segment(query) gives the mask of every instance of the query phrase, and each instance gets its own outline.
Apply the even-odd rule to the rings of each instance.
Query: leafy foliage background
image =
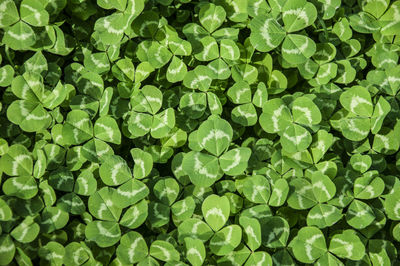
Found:
[[[291,265],[306,264],[329,265],[397,265],[400,236],[400,135],[399,110],[400,68],[399,63],[400,1],[380,0],[223,0],[207,1],[171,0],[0,0],[0,265]]]

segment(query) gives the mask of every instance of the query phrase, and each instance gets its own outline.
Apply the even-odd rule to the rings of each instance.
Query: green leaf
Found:
[[[99,172],[101,179],[106,185],[113,186],[119,185],[123,183],[132,178],[131,171],[126,162],[122,157],[114,155],[103,156],[103,161],[100,167]]]
[[[169,64],[166,75],[168,81],[172,83],[175,83],[183,80],[187,72],[187,67],[185,63],[182,60],[175,56],[173,56],[173,57],[170,64]]]
[[[253,253],[252,253],[249,258],[246,262],[245,266],[256,265],[264,265],[269,266],[273,265],[272,259],[270,255],[266,252],[262,251],[258,251]]]
[[[166,137],[175,126],[175,114],[174,109],[170,108],[169,108],[157,114],[153,117],[153,122],[151,126],[151,136],[154,138],[158,139]]]
[[[195,53],[195,58],[200,61],[211,61],[217,58],[218,58],[219,54],[218,45],[216,41],[213,37],[209,36],[203,37],[205,38],[200,39],[200,44],[198,45],[202,47],[201,48],[199,52]]]
[[[262,52],[268,52],[272,50],[278,46],[282,42],[286,35],[284,30],[277,21],[273,18],[266,15],[259,15],[252,19],[250,23],[251,34],[250,35],[250,41],[254,48]]]
[[[137,148],[133,148],[130,152],[135,163],[134,165],[133,172],[133,177],[139,179],[141,179],[149,175],[152,169],[153,165],[153,160],[151,154],[148,153]]]
[[[217,6],[211,3],[207,3],[200,8],[199,15],[199,20],[202,25],[207,31],[211,33],[221,26],[225,19],[226,15],[226,13],[223,7],[219,6]]]
[[[10,207],[3,199],[0,199],[0,221],[8,221],[12,219],[13,212],[12,211]]]
[[[229,225],[214,234],[210,241],[210,251],[216,255],[223,256],[228,254],[234,250],[240,243],[242,235],[242,231],[240,227],[237,225]]]
[[[311,226],[315,226],[322,229],[323,228],[329,227],[333,225],[339,221],[342,217],[342,214],[340,210],[336,207],[331,205],[325,204],[319,204],[315,206],[308,212],[307,219],[307,225]]]
[[[244,216],[240,216],[239,222],[243,229],[244,233],[244,239],[248,247],[253,251],[257,249],[261,246],[261,228],[260,224],[257,219]]]
[[[303,127],[296,124],[291,124],[286,128],[281,137],[281,141],[282,147],[286,152],[293,153],[302,151],[308,148],[312,142],[312,138],[309,132],[304,128]]]
[[[0,263],[1,265],[5,265],[9,264],[13,260],[16,248],[15,249],[15,245],[11,237],[7,234],[4,234],[0,236]]]
[[[125,227],[132,229],[138,228],[140,226],[144,223],[148,216],[148,203],[145,201],[147,200],[143,200],[138,203],[133,205],[128,208],[122,217],[120,221],[120,224]]]
[[[102,220],[109,221],[118,221],[121,214],[121,209],[118,205],[117,197],[117,193],[115,189],[104,187],[89,197],[88,203],[88,207],[91,214],[95,217]]]
[[[158,199],[163,203],[167,204],[169,206],[173,204],[177,198],[179,194],[180,187],[176,180],[172,178],[166,178],[161,180],[160,180],[155,184],[153,188],[153,192]]]
[[[267,101],[263,105],[263,112],[260,117],[260,124],[264,131],[268,133],[278,133],[283,131],[291,124],[292,120],[290,111],[283,101],[279,98],[275,98]]]
[[[23,199],[28,199],[32,198],[37,194],[38,190],[35,179],[33,177],[29,176],[19,176],[17,177],[13,177],[6,180],[3,184],[3,190],[6,195],[13,196]]]
[[[324,236],[322,232],[318,229],[314,227],[302,227],[299,231],[296,237],[290,242],[289,246],[292,248],[295,258],[301,262],[306,263],[312,263],[323,255],[327,250]]]
[[[150,249],[150,255],[162,261],[168,262],[169,261],[175,261],[173,260],[179,261],[180,256],[178,252],[173,246],[173,245],[168,242],[161,240],[156,240],[151,244]]]
[[[130,179],[122,185],[118,187],[116,191],[115,200],[116,205],[120,207],[120,208],[124,208],[131,205],[136,203],[144,198],[149,194],[149,190],[147,186],[145,184],[138,180],[134,179]]]
[[[20,11],[21,19],[27,23],[33,26],[38,27],[45,26],[48,24],[49,20],[49,15],[45,9],[45,7],[41,2],[40,0],[23,0],[21,3],[20,7]]]
[[[350,205],[347,211],[346,218],[347,223],[354,228],[358,229],[362,229],[366,227],[372,223],[375,219],[375,215],[373,211],[369,205],[359,200],[354,200]]]
[[[26,244],[31,242],[35,240],[38,235],[39,235],[40,227],[34,220],[31,216],[28,216],[13,229],[10,234],[15,240],[21,243]]]
[[[326,175],[323,174],[319,171],[317,171],[312,174],[311,179],[312,184],[313,188],[313,192],[316,199],[320,202],[326,202],[333,198],[335,196],[336,192],[336,187],[332,180]]]
[[[307,126],[311,126],[320,123],[322,118],[321,113],[318,107],[313,102],[313,101],[308,98],[303,96],[295,99],[292,104],[292,110],[293,118],[294,122]]]
[[[230,125],[226,120],[219,118],[214,119],[209,119],[201,124],[198,130],[197,138],[201,147],[202,147],[213,155],[218,156],[222,154],[228,147],[232,139],[233,133],[232,127]]]
[[[120,144],[121,142],[121,134],[117,124],[115,120],[111,117],[107,116],[103,116],[96,120],[96,121],[94,125],[94,136],[104,141],[116,144]]]
[[[137,263],[146,257],[148,253],[148,248],[146,243],[144,239],[141,234],[134,231],[130,231],[122,236],[119,244],[116,251],[118,258],[123,262],[127,264]]]
[[[221,168],[225,174],[234,176],[242,173],[246,170],[250,156],[251,156],[251,150],[248,148],[242,147],[244,148],[239,148],[233,149],[223,154],[219,159],[219,161]]]
[[[98,246],[103,248],[112,246],[120,240],[121,236],[121,232],[118,223],[110,221],[93,221],[89,222],[85,229],[85,236],[90,240],[95,242]]]
[[[239,49],[235,42],[231,40],[227,39],[223,39],[220,43],[220,54],[222,58],[229,60],[235,60],[239,59],[240,53]]]
[[[340,234],[335,234],[330,241],[329,250],[331,252],[340,258],[344,258],[349,259],[354,261],[358,261],[362,259],[365,254],[365,246],[357,235],[355,231],[351,230],[347,230]]]
[[[298,65],[306,62],[308,58],[314,55],[316,51],[316,45],[314,41],[308,37],[303,35],[295,34],[288,34],[283,42],[281,50],[283,59],[292,64]]]
[[[23,176],[28,175],[28,176],[32,174],[33,166],[33,161],[31,156],[29,152],[26,147],[18,144],[9,147],[7,153],[3,155],[0,159],[0,170],[10,176]]]
[[[110,1],[102,0],[97,0],[97,4],[101,7],[105,9],[110,9],[114,8],[120,10],[120,11],[124,11],[126,7],[127,1],[128,0],[115,0],[108,2]]]
[[[205,259],[206,253],[206,251],[203,243],[200,239],[196,239],[188,237],[184,239],[185,243],[186,252],[186,256],[190,263],[195,266],[200,265],[202,265]]]
[[[229,216],[230,210],[230,206],[228,198],[226,196],[220,197],[216,195],[209,195],[204,201],[201,208],[202,210],[203,216],[207,223],[215,231],[217,231],[223,227],[227,221]]]
[[[14,69],[9,65],[5,65],[0,68],[0,77],[1,75],[0,82],[0,86],[2,87],[6,87],[10,85],[11,85],[14,75]]]
[[[255,175],[246,178],[243,185],[243,193],[248,200],[255,203],[262,203],[267,204],[270,196],[270,185],[268,181],[268,179],[263,176],[259,175]]]
[[[289,0],[285,2],[285,3],[282,9],[282,16],[285,28],[288,32],[293,32],[298,31],[309,26],[309,25],[313,24],[317,17],[317,10],[313,4],[304,0],[299,1],[293,0]]]
[[[3,1],[2,2],[2,11],[4,12],[2,15],[0,22],[0,28],[4,28],[11,25],[15,23],[19,20],[19,16],[17,8],[14,1],[10,0],[5,0]]]
[[[271,206],[277,207],[283,205],[287,198],[289,191],[289,186],[286,180],[282,178],[281,179],[275,180],[272,184],[270,199],[268,204]]]
[[[340,97],[340,102],[344,108],[350,112],[360,116],[364,116],[371,117],[373,112],[373,106],[371,101],[371,97],[367,89],[363,87],[359,86],[354,86],[342,93]]]
[[[262,231],[262,244],[269,248],[278,248],[285,247],[287,243],[289,236],[289,225],[287,221],[281,217],[277,216],[265,217],[265,221],[261,222],[261,227],[270,228],[272,229],[268,231],[266,230]]]
[[[63,138],[65,142],[73,145],[77,145],[82,143],[88,140],[93,137],[93,126],[88,114],[86,112],[79,110],[73,110],[68,113],[67,117],[63,126],[62,132]]]

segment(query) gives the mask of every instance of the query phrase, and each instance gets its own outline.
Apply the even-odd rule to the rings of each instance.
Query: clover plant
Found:
[[[400,0],[37,0],[0,0],[0,265],[168,265],[329,265],[399,265],[400,231]]]

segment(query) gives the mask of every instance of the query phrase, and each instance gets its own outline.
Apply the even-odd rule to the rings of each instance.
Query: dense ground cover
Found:
[[[400,68],[399,63],[400,1],[378,0],[359,1],[353,0],[218,0],[212,1],[164,0],[0,0],[0,265],[248,265],[399,265],[398,254],[400,235],[400,107]]]

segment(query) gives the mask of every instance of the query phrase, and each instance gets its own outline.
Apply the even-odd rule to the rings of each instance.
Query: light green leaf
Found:
[[[121,142],[121,135],[120,131],[116,122],[112,117],[108,116],[103,116],[96,120],[96,121],[94,125],[94,136],[104,141],[116,144],[120,144]]]
[[[122,157],[115,155],[107,155],[102,158],[102,163],[100,167],[99,172],[101,179],[106,185],[110,186],[114,186],[119,185],[129,180],[132,176],[131,171],[126,162]]]
[[[208,3],[201,6],[199,13],[199,20],[202,25],[207,31],[211,33],[221,26],[225,19],[226,15],[226,13],[223,7],[219,6],[217,6],[211,3]]]
[[[285,28],[288,32],[293,32],[298,31],[309,26],[309,25],[313,24],[317,17],[317,10],[313,4],[305,0],[297,1],[299,0],[287,0],[282,9],[282,16]]]
[[[341,258],[349,259],[354,261],[358,261],[362,259],[365,254],[365,248],[359,237],[357,235],[355,231],[351,230],[345,230],[343,233],[334,235],[330,241],[329,250],[331,252],[337,256]]]
[[[161,240],[156,240],[151,244],[150,249],[150,255],[162,261],[168,262],[169,261],[179,261],[180,256],[178,252],[173,246],[173,245],[168,242]]]
[[[234,225],[230,225],[225,227],[219,231],[214,234],[210,241],[210,248],[211,252],[215,254],[215,255],[222,256],[229,254],[231,252],[240,244],[242,236],[242,231],[241,227],[235,224]]]
[[[269,16],[265,15],[259,15],[252,19],[250,23],[251,34],[250,35],[250,41],[256,50],[263,52],[268,52],[272,50],[278,46],[284,39],[286,34],[284,30],[280,24],[273,18]]]
[[[270,196],[270,185],[268,181],[268,179],[263,176],[259,175],[254,175],[246,178],[243,185],[243,193],[248,200],[255,203],[260,203],[267,204]]]
[[[123,262],[127,264],[131,264],[136,263],[140,261],[147,256],[148,252],[148,248],[146,243],[142,235],[134,231],[130,231],[122,236],[119,244],[117,248],[116,253],[119,259]]]
[[[292,120],[291,114],[289,109],[281,99],[277,98],[266,101],[263,105],[263,112],[260,116],[260,124],[264,131],[268,133],[278,133],[282,132],[291,124]]]
[[[95,217],[102,220],[109,221],[118,221],[122,211],[118,204],[117,197],[117,193],[115,189],[108,187],[104,187],[89,197],[88,204],[88,208],[91,214]]]
[[[363,87],[359,86],[354,86],[342,93],[340,97],[340,102],[344,108],[350,112],[355,114],[361,116],[371,117],[373,112],[373,106],[371,101],[371,97],[367,89]]]
[[[200,145],[206,150],[212,154],[216,156],[220,155],[228,148],[233,136],[233,132],[232,128],[229,123],[225,120],[220,118],[214,119],[209,119],[203,122],[199,127],[197,137]]]
[[[320,123],[322,118],[321,113],[319,109],[312,100],[307,97],[303,96],[295,99],[292,104],[292,111],[294,123],[295,122],[303,125],[310,126]]]
[[[215,231],[217,231],[224,226],[228,219],[230,211],[230,204],[228,198],[225,196],[220,197],[216,195],[209,195],[204,201],[201,208],[202,210],[203,216],[208,225]]]
[[[314,55],[316,51],[316,45],[314,41],[308,37],[303,35],[295,34],[288,34],[283,42],[281,50],[283,59],[292,64],[298,65],[306,62],[308,58]]]
[[[290,153],[293,153],[302,151],[306,149],[311,145],[312,139],[311,135],[308,130],[296,124],[290,124],[285,130],[281,136],[281,142],[282,148],[286,151]]]
[[[45,7],[43,4],[40,0],[23,0],[21,3],[20,7],[20,11],[21,19],[27,23],[33,26],[38,27],[45,26],[48,24],[49,20],[49,15],[47,11],[46,12]]]
[[[118,223],[109,221],[99,221],[95,221],[89,222],[85,229],[85,236],[90,240],[95,242],[99,247],[103,248],[112,246],[116,244],[120,240],[121,236],[121,232]]]
[[[0,157],[0,167],[1,171],[10,176],[18,176],[31,175],[33,168],[33,161],[31,156],[29,152],[24,145],[17,144],[9,147],[7,153]]]
[[[186,252],[186,256],[189,261],[192,265],[197,266],[202,265],[205,259],[206,255],[206,250],[203,243],[200,239],[190,238],[188,237],[184,239],[185,243]]]
[[[147,152],[141,150],[137,148],[133,148],[130,152],[135,163],[134,166],[133,170],[133,174],[134,178],[141,179],[149,175],[152,169],[153,165],[153,160],[151,155]]]
[[[316,227],[304,227],[299,230],[297,235],[291,242],[288,246],[292,247],[293,253],[296,259],[304,263],[312,263],[323,255],[327,251],[324,234]]]
[[[234,176],[238,175],[242,173],[246,170],[250,156],[251,156],[251,152],[250,148],[242,147],[240,148],[233,149],[225,153],[219,158],[219,162],[222,170],[223,170],[225,174],[229,175]]]

